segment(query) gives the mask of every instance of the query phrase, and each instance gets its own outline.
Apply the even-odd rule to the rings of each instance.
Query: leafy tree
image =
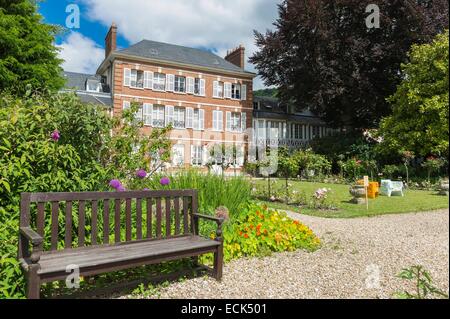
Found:
[[[443,34],[437,36],[432,44],[414,45],[410,54],[410,63],[402,65],[404,80],[398,88],[396,93],[389,98],[389,102],[393,104],[393,114],[381,121],[379,135],[383,137],[383,142],[379,145],[380,149],[386,153],[401,150],[408,150],[423,157],[431,154],[448,157],[449,151],[449,69],[449,36],[448,31]]]
[[[273,88],[269,89],[266,89],[256,90],[252,93],[254,93],[254,96],[263,97],[277,97],[277,89]]]
[[[279,97],[286,103],[290,103],[300,110],[309,108],[334,126],[352,126],[358,128],[376,127],[381,117],[390,115],[391,108],[384,98],[394,93],[396,86],[401,82],[400,65],[407,60],[407,53],[413,43],[420,43],[428,41],[435,35],[448,27],[448,2],[444,0],[425,1],[411,0],[384,0],[376,2],[380,9],[381,27],[368,29],[365,22],[368,15],[365,11],[370,2],[362,0],[284,0],[279,6],[279,19],[274,23],[275,31],[268,31],[264,34],[255,31],[256,43],[260,50],[249,59],[256,66],[266,85],[278,87]]]
[[[0,91],[7,90],[15,94],[23,94],[27,91],[27,87],[30,86],[35,90],[41,90],[45,89],[56,90],[62,87],[64,83],[61,73],[62,69],[60,67],[62,60],[57,57],[58,52],[57,48],[53,45],[54,37],[59,29],[55,26],[42,23],[42,17],[37,12],[37,6],[35,1],[27,0],[0,0]]]

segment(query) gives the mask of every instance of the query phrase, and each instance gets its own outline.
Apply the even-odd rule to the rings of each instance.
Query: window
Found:
[[[144,102],[143,109],[143,121],[145,126],[151,126],[152,124],[152,115],[153,107],[151,104],[145,103]]]
[[[291,138],[296,139],[302,139],[303,137],[303,125],[299,124],[291,124]]]
[[[192,80],[194,80],[194,83],[193,94],[200,96],[205,96],[205,92],[206,80],[204,79],[196,78]]]
[[[139,70],[133,70],[135,69],[131,70],[131,81],[130,86],[134,88],[143,88],[144,86],[144,72]]]
[[[174,110],[174,114],[173,127],[179,129],[184,129],[185,127],[185,109],[180,107],[175,107]]]
[[[175,78],[174,91],[180,93],[186,93],[186,77],[179,76],[175,76]]]
[[[316,138],[320,137],[320,127],[318,126],[313,126],[312,129],[312,138]]]
[[[98,80],[90,79],[89,78],[86,82],[86,91],[93,92],[101,92],[102,85],[101,84]]]
[[[153,111],[152,115],[153,127],[157,127],[161,128],[165,127],[165,107],[161,105],[157,105],[153,106]]]
[[[173,146],[172,151],[172,161],[173,165],[177,166],[181,166],[184,165],[184,150],[185,148],[183,144],[177,144]]]
[[[204,130],[204,110],[202,109],[195,109],[193,112],[193,129],[196,130]]]
[[[241,88],[240,84],[232,84],[232,89],[231,98],[234,99],[241,99]]]
[[[229,130],[229,131],[234,132],[240,132],[241,130],[241,114],[239,113],[231,113],[230,117]]]
[[[216,131],[222,131],[223,129],[223,112],[221,111],[213,111],[213,130]]]
[[[166,82],[166,75],[161,73],[154,73],[153,82],[153,89],[159,91],[163,91],[165,90]]]
[[[223,98],[223,82],[215,81],[213,83],[213,97],[216,98]]]
[[[231,99],[232,97],[232,84],[230,83],[224,83],[224,95],[223,93],[224,98],[226,98]]]
[[[191,164],[194,166],[201,166],[203,161],[202,162],[203,156],[203,147],[199,145],[195,145],[191,146]]]
[[[186,93],[190,94],[194,94],[195,90],[195,79],[191,77],[188,77],[186,80]]]

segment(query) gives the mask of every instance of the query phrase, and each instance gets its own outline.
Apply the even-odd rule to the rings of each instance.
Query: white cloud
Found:
[[[253,30],[264,31],[271,27],[278,15],[277,5],[281,0],[169,0],[82,0],[87,6],[88,18],[108,26],[113,22],[117,23],[119,33],[132,44],[144,39],[148,39],[193,47],[201,47],[214,48],[217,54],[223,57],[227,50],[242,44],[246,47],[247,58],[255,52],[255,48]],[[260,81],[255,81],[257,88],[262,86]],[[248,64],[247,69],[254,71],[254,67]]]
[[[79,72],[82,73],[94,74],[104,58],[104,49],[102,48],[91,39],[77,32],[71,32],[66,38],[61,45],[57,45],[61,50],[59,55],[64,61],[62,66],[65,71]]]

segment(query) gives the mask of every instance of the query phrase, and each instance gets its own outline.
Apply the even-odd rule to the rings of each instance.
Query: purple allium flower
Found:
[[[124,185],[120,185],[116,190],[119,192],[124,192],[126,189],[122,186]]]
[[[60,132],[58,130],[54,130],[51,134],[51,137],[53,141],[58,142],[60,138]]]
[[[145,191],[149,191],[149,189],[147,188],[142,189]]]
[[[160,184],[164,186],[166,186],[170,184],[170,179],[168,177],[164,177],[160,180]]]
[[[114,179],[110,181],[109,186],[117,190],[118,188],[122,186],[121,182],[119,180],[115,179]]]
[[[147,172],[145,170],[141,169],[136,172],[136,176],[141,179],[143,179],[147,176]]]

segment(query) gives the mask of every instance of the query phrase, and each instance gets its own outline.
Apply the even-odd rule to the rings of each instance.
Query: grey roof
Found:
[[[70,72],[64,71],[63,75],[66,80],[66,82],[65,86],[67,89],[84,90],[85,90],[86,86],[86,82],[88,79],[92,79],[100,81],[100,76],[89,74]]]
[[[224,70],[228,71],[252,74],[218,56],[206,50],[192,48],[170,44],[147,40],[143,40],[128,48],[118,51],[120,53],[133,56],[142,57],[165,61],[171,61],[186,64]]]
[[[71,72],[64,71],[63,75],[66,80],[65,88],[62,92],[75,92],[82,102],[89,103],[98,104],[108,106],[113,106],[112,98],[110,93],[96,92],[92,92],[86,91],[86,82],[89,78],[100,82],[100,76],[96,75],[87,74]]]

